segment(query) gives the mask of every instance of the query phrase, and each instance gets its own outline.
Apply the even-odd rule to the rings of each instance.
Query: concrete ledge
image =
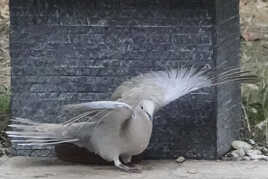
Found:
[[[98,178],[99,179],[126,178],[130,179],[134,178],[161,179],[185,178],[198,179],[268,179],[268,162],[248,162],[244,161],[238,162],[214,161],[187,161],[183,164],[179,164],[174,161],[166,160],[144,161],[138,164],[144,171],[140,174],[131,174],[119,171],[119,170],[112,166],[83,165],[63,162],[56,159],[33,158],[21,157],[4,158],[0,158],[0,178],[9,179],[13,179],[17,178],[24,179],[38,178],[61,179],[71,179],[75,178],[84,179]]]

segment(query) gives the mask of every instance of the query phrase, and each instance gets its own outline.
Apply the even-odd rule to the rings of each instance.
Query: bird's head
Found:
[[[152,120],[153,118],[154,111],[155,109],[155,105],[152,101],[148,100],[142,100],[142,102],[141,100],[137,106],[137,110],[143,112],[141,113],[145,113],[144,114],[148,120]]]

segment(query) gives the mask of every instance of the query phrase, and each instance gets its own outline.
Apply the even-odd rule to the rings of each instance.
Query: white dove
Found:
[[[111,101],[97,101],[85,103],[68,105],[64,107],[71,112],[80,111],[81,114],[63,123],[59,124],[37,123],[28,119],[18,118],[13,119],[15,124],[8,125],[16,130],[6,132],[13,142],[19,145],[37,145],[41,146],[48,145],[53,145],[61,143],[72,143],[80,147],[83,147],[97,154],[107,161],[113,161],[115,166],[125,171],[132,172],[136,172],[141,171],[137,168],[126,165],[131,162],[131,157],[142,153],[147,147],[151,138],[152,128],[152,120],[155,112],[162,107],[179,98],[191,92],[202,88],[211,87],[229,82],[237,81],[242,82],[252,82],[256,80],[256,76],[250,75],[248,70],[241,72],[239,68],[233,68],[216,75],[210,69],[204,68],[198,69],[194,67],[187,68],[183,67],[179,67],[176,69],[164,71],[151,72],[137,76],[123,83],[114,91]]]

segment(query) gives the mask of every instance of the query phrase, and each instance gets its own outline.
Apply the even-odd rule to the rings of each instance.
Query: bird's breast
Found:
[[[142,119],[145,121],[138,121],[134,119],[132,119],[128,127],[125,132],[125,135],[123,136],[125,145],[125,152],[129,152],[127,153],[131,155],[136,155],[142,153],[147,147],[150,141],[152,130],[152,122],[145,119]]]

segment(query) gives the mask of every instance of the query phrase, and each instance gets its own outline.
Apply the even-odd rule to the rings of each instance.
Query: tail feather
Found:
[[[51,140],[44,140],[34,141],[30,142],[30,140],[26,141],[28,140],[15,140],[11,142],[18,143],[18,145],[25,146],[29,146],[36,145],[41,146],[50,145],[54,145],[58,144],[65,143],[77,142],[79,140],[77,139],[70,139],[68,140],[61,140],[57,141],[53,140],[55,141]]]
[[[11,121],[13,122],[26,124],[33,125],[39,125],[39,123],[31,121],[30,119],[21,118],[17,117],[18,118],[12,118]]]
[[[241,68],[237,67],[231,67],[227,69],[212,69],[209,65],[205,65],[207,66],[197,68],[193,66],[189,67],[179,67],[175,69],[163,71],[153,72],[146,73],[130,79],[117,88],[113,94],[112,98],[116,100],[129,96],[131,94],[139,96],[135,94],[138,89],[142,89],[142,95],[146,95],[147,99],[153,100],[157,104],[158,108],[162,107],[179,98],[196,90],[209,87],[213,87],[225,84],[231,82],[253,83],[258,81],[258,77],[255,75],[251,75],[249,71],[241,71]]]
[[[233,82],[238,81],[242,83],[254,83],[258,81],[258,77],[256,75],[252,75],[250,73],[252,72],[248,71],[239,71],[239,69],[232,69],[228,71],[226,71],[224,72],[219,74],[218,76],[211,78],[212,84],[212,86],[216,86],[230,82]]]
[[[35,142],[33,143],[47,142],[57,142],[60,140],[47,139],[49,140],[41,139],[42,140],[38,139],[30,139],[20,140],[16,139],[18,140],[11,140],[11,142],[17,143],[21,143],[22,141],[26,143],[32,143]]]
[[[47,133],[40,133],[40,131],[37,135],[37,132],[32,131],[34,132],[22,131],[7,131],[6,134],[11,135],[26,136],[37,136],[41,137],[41,136],[46,137],[50,137],[54,136]]]
[[[29,125],[19,124],[12,124],[8,125],[8,127],[18,129],[25,130],[29,131],[32,130],[33,126]]]
[[[44,124],[35,122],[28,119],[20,118],[10,119],[16,124],[12,124],[8,126],[13,130],[6,131],[6,133],[11,140],[11,142],[15,143],[18,145],[29,146],[34,145],[43,146],[48,145],[52,145],[69,142],[76,142],[80,140],[68,136],[64,136],[62,131],[64,126],[63,125],[53,124]]]
[[[20,135],[12,134],[8,134],[8,137],[12,139],[11,140],[14,138],[27,138],[31,139],[29,138],[34,139],[42,139],[46,138],[42,136],[38,136],[24,135]]]

